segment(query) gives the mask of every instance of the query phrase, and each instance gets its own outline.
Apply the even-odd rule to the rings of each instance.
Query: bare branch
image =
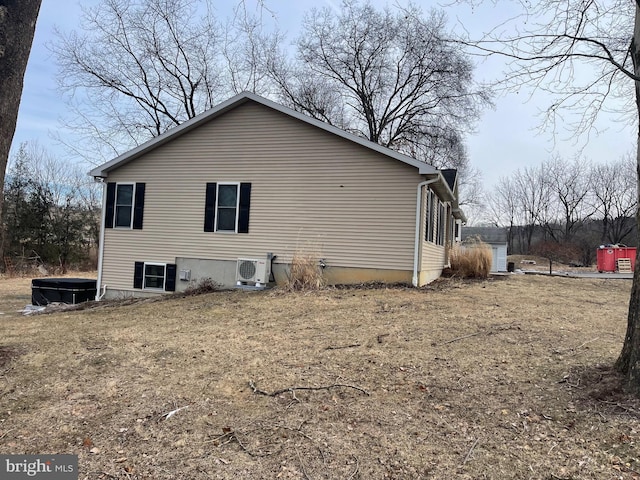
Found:
[[[335,384],[317,387],[301,387],[299,386],[289,387],[274,391],[269,393],[263,390],[258,389],[254,382],[250,379],[249,385],[254,393],[257,394],[271,397],[275,397],[284,393],[290,393],[295,395],[295,391],[314,391],[329,390],[335,388],[349,388],[357,390],[367,396],[370,396],[370,393],[360,387],[346,384]]]

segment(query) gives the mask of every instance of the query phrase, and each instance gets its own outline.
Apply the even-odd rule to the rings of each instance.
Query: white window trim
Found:
[[[135,206],[136,184],[131,182],[124,182],[120,183],[116,183],[116,187],[115,194],[113,214],[114,215],[113,222],[113,227],[119,229],[133,229],[134,213]],[[118,190],[119,186],[125,186],[128,185],[132,186],[132,196],[131,209],[130,222],[129,226],[117,226],[117,217],[118,205],[117,201],[118,195]]]
[[[445,220],[446,210],[444,202],[438,198],[437,204],[436,217],[436,245],[442,247],[445,243]]]
[[[446,204],[439,199],[438,199],[437,203],[436,222],[436,228],[437,228],[435,241],[436,245],[441,246],[446,245],[446,210],[447,212]]]
[[[165,291],[166,286],[167,268],[167,263],[149,262],[144,262],[143,269],[143,282],[142,289],[152,291]],[[162,288],[146,287],[146,280],[147,276],[146,273],[146,269],[147,265],[154,266],[162,266],[164,269],[164,273],[162,285]]]
[[[436,226],[437,228],[437,207],[439,199],[433,190],[429,189],[427,195],[427,203],[426,207],[427,211],[427,215],[424,217],[429,217],[426,226],[426,231],[425,235],[427,243],[436,243],[435,237],[437,233]]]
[[[215,215],[215,219],[214,232],[224,234],[237,234],[238,232],[239,211],[240,193],[240,182],[217,182],[216,186],[216,190]],[[234,230],[218,230],[219,214],[218,205],[220,196],[219,193],[220,186],[227,186],[232,185],[236,186],[236,203],[235,210],[236,208],[235,217]]]

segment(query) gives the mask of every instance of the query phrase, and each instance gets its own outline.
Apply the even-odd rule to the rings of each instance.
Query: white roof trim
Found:
[[[253,101],[285,114],[289,116],[387,156],[417,168],[420,174],[428,175],[440,173],[435,167],[393,150],[347,132],[336,127],[310,117],[250,92],[243,92],[221,103],[209,110],[125,153],[91,170],[88,175],[104,178],[108,176],[108,172],[125,164],[187,132],[207,122],[248,101]]]

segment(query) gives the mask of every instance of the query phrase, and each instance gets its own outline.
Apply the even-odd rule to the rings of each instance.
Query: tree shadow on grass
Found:
[[[613,365],[607,364],[596,364],[594,365],[575,367],[563,378],[562,383],[572,390],[575,401],[586,409],[595,410],[601,414],[629,416],[640,419],[640,398],[625,390],[622,375],[614,369]]]
[[[11,361],[24,353],[20,348],[0,345],[0,368],[3,368],[8,365]]]

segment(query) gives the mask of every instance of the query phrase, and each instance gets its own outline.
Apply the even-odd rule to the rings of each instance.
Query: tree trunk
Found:
[[[8,161],[9,152],[15,131],[18,112],[23,85],[24,75],[35,32],[35,26],[42,0],[0,0],[0,220],[2,216],[2,211],[5,174]],[[0,234],[5,237],[2,230]]]
[[[640,262],[640,247],[636,252],[636,267],[634,271],[633,282],[628,313],[628,324],[623,346],[621,353],[615,364],[616,369],[625,376],[625,382],[628,390],[640,396]],[[637,174],[640,185],[640,133],[639,131],[637,156],[638,162]],[[638,105],[639,117],[640,115],[640,82],[636,82],[636,101]],[[640,209],[636,209],[636,222],[640,222]],[[638,240],[640,243],[640,229],[638,229]]]
[[[628,323],[622,351],[614,367],[625,376],[627,388],[636,395],[640,395],[640,262],[640,247],[636,253],[636,266],[634,274],[628,314]],[[636,3],[634,34],[630,48],[630,53],[633,60],[634,72],[637,77],[640,73],[640,8]],[[640,123],[639,126],[637,148],[637,178],[640,185]],[[640,81],[635,81],[635,95],[638,114],[640,120]],[[636,209],[636,222],[640,222],[640,202]],[[638,239],[640,242],[640,229],[638,229]],[[640,188],[638,188],[638,197],[640,200]]]

